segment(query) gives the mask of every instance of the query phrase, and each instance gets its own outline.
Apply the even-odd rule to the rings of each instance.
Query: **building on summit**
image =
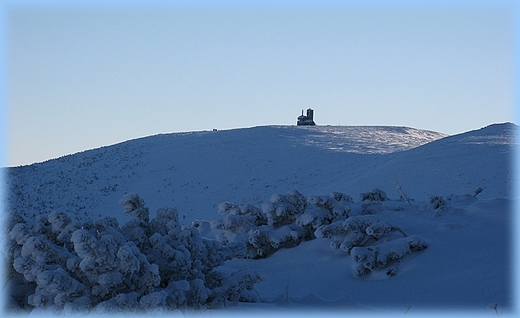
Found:
[[[316,125],[316,124],[313,120],[313,113],[314,113],[313,109],[309,108],[308,110],[307,108],[307,113],[306,117],[303,113],[303,109],[302,111],[302,115],[297,118],[297,125]]]

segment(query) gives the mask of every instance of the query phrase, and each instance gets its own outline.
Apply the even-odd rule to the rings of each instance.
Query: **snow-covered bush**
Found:
[[[268,225],[277,228],[294,223],[297,217],[305,212],[307,205],[307,201],[302,194],[295,190],[290,190],[285,195],[279,194],[272,194],[270,202],[262,204],[262,210],[267,217]]]
[[[145,201],[136,194],[130,193],[124,196],[119,202],[123,207],[126,213],[138,219],[146,222],[149,221],[149,209],[145,206]]]
[[[369,245],[375,242],[383,236],[396,232],[406,235],[399,227],[380,220],[372,215],[384,210],[381,200],[387,200],[386,194],[379,189],[375,189],[365,197],[372,198],[370,202],[361,204],[361,215],[351,216],[351,204],[355,204],[350,196],[335,191],[331,195],[311,196],[306,200],[302,194],[294,190],[288,192],[284,195],[278,194],[272,195],[270,202],[262,204],[262,210],[248,204],[237,205],[229,202],[219,204],[219,214],[224,215],[224,219],[209,221],[196,221],[192,224],[202,233],[208,234],[212,231],[219,242],[226,246],[233,244],[238,247],[242,242],[245,246],[247,258],[263,258],[270,255],[280,248],[296,246],[305,240],[310,240],[318,237],[331,239],[331,246],[349,253],[353,247]]]
[[[256,226],[266,225],[268,221],[267,217],[260,208],[255,207],[254,205],[248,204],[234,204],[226,201],[218,205],[218,213],[221,215],[227,215],[242,216],[252,223]]]
[[[278,228],[274,228],[269,225],[262,226],[250,231],[249,233],[248,250],[248,257],[253,258],[263,258],[268,256],[280,248],[293,247],[305,240],[307,236],[307,231],[300,227],[294,224],[290,224]]]
[[[331,196],[334,200],[339,202],[343,201],[349,203],[354,203],[354,202],[353,198],[343,193],[339,192],[333,192],[332,191]]]
[[[420,251],[424,249],[428,246],[426,242],[417,236],[412,236],[392,240],[375,245],[367,246],[357,246],[352,248],[351,253],[352,259],[357,263],[356,272],[360,275],[365,274],[378,268],[385,268],[394,264],[413,251]],[[387,275],[394,276],[397,272],[397,266],[392,266],[387,271]]]
[[[356,272],[360,275],[365,274],[377,268],[384,268],[389,267],[386,273],[390,276],[397,274],[397,268],[396,263],[407,254],[413,251],[420,251],[428,246],[425,241],[416,236],[410,237],[398,226],[391,224],[386,221],[380,221],[376,216],[370,215],[362,215],[349,218],[343,221],[337,221],[328,225],[323,225],[318,228],[315,233],[316,237],[331,239],[331,247],[335,249],[340,249],[350,254],[353,260],[357,263]],[[399,233],[403,238],[396,238],[390,235],[393,233]]]
[[[311,225],[314,231],[315,229],[324,224],[329,224],[334,220],[344,219],[349,217],[351,210],[350,203],[353,203],[352,198],[342,193],[337,192],[333,192],[330,196],[326,195],[320,196],[310,196],[307,201],[315,208],[313,209],[308,209],[301,215],[297,218],[296,223],[301,226]]]
[[[382,190],[378,188],[373,188],[372,191],[364,193],[361,193],[360,196],[361,200],[364,201],[368,200],[371,201],[383,201],[388,200],[388,198],[385,192]]]
[[[209,221],[208,224],[213,229],[218,230],[216,237],[217,240],[223,244],[227,244],[231,242],[237,243],[242,241],[245,245],[248,240],[249,231],[259,226],[267,224],[267,217],[260,208],[258,208],[250,204],[239,204],[239,205],[228,202],[224,202],[219,205],[218,213],[225,216],[223,219]],[[197,221],[193,222],[193,225],[203,231],[204,221]]]
[[[181,226],[175,209],[159,209],[156,218],[150,220],[148,210],[139,196],[131,194],[124,197],[120,202],[126,212],[135,217],[121,227],[115,218],[105,217],[94,222],[89,220],[81,224],[72,222],[64,212],[53,212],[47,216],[41,215],[33,221],[25,219],[19,215],[13,215],[8,223],[9,240],[8,245],[12,266],[9,279],[23,274],[23,279],[30,288],[26,299],[17,298],[20,307],[33,306],[53,311],[64,310],[69,313],[93,310],[98,312],[127,311],[167,310],[189,307],[211,307],[227,301],[257,301],[252,286],[262,278],[253,272],[235,273],[230,275],[219,272],[215,269],[227,260],[245,255],[244,244],[224,244],[203,238],[197,229]]]
[[[295,222],[298,225],[302,227],[309,227],[315,229],[320,226],[324,224],[330,224],[331,221],[335,219],[331,212],[326,209],[322,208],[310,208],[303,214],[298,217]]]
[[[224,215],[223,219],[208,221],[196,220],[192,225],[202,233],[207,234],[212,231],[218,241],[227,247],[232,244],[237,247],[243,245],[246,251],[245,256],[249,258],[265,258],[282,247],[297,246],[301,241],[314,238],[312,226],[297,222],[298,218],[306,213],[307,201],[303,195],[294,189],[284,194],[273,194],[269,202],[262,204],[262,210],[250,204],[236,204],[228,202],[224,202],[219,205],[219,214]]]
[[[405,237],[409,236],[402,230],[402,229],[395,225],[391,224],[386,221],[381,221],[366,227],[365,232],[377,240],[379,240],[382,236],[387,235],[394,232],[398,232],[404,236]]]
[[[230,275],[222,286],[218,288],[218,296],[213,298],[213,304],[222,304],[228,301],[235,303],[242,301],[243,302],[260,302],[260,297],[257,292],[253,288],[255,283],[263,279],[261,275],[256,271],[250,269]]]
[[[377,223],[379,220],[377,217],[369,215],[355,216],[342,221],[337,221],[328,225],[323,225],[316,229],[315,236],[319,238],[327,238],[332,240],[330,244],[333,249],[340,249],[348,253],[349,253],[354,246],[365,246],[373,238],[366,233],[366,229],[370,226]]]

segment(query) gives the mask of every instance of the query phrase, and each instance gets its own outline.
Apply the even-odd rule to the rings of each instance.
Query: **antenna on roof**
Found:
[[[308,109],[307,110],[307,116],[304,115],[304,110],[302,110],[302,115],[297,118],[297,125],[316,125],[313,119],[313,115],[314,111],[310,108]]]

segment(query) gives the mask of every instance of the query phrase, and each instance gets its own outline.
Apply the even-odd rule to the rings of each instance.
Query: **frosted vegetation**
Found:
[[[104,217],[94,222],[89,220],[81,224],[73,221],[64,212],[53,212],[48,215],[41,215],[35,220],[25,220],[19,215],[12,215],[9,224],[9,252],[14,271],[23,275],[23,281],[34,289],[25,302],[25,294],[19,301],[22,308],[27,306],[42,307],[52,311],[61,310],[72,313],[94,309],[99,312],[148,310],[164,310],[190,307],[201,308],[222,306],[225,302],[258,301],[259,297],[251,288],[260,278],[259,273],[243,271],[227,275],[215,269],[228,259],[244,256],[243,244],[222,244],[215,240],[203,239],[196,228],[180,226],[176,209],[159,209],[155,218],[150,219],[148,209],[141,198],[132,193],[122,198],[120,203],[133,218],[121,227],[113,217]],[[16,279],[16,274],[12,271],[9,276]]]
[[[401,198],[396,201],[389,200],[385,192],[376,188],[369,192],[360,194],[360,201],[356,203],[350,196],[339,192],[306,198],[296,190],[274,195],[259,207],[249,204],[220,203],[218,212],[223,218],[210,221],[195,220],[191,226],[182,226],[176,209],[162,208],[152,218],[142,198],[135,194],[127,194],[119,201],[125,213],[133,217],[121,227],[114,217],[106,217],[81,223],[74,221],[65,213],[56,211],[29,221],[18,214],[11,214],[8,222],[9,254],[12,266],[8,276],[14,287],[12,300],[21,308],[40,307],[46,311],[72,313],[93,311],[99,313],[128,311],[133,312],[164,312],[175,309],[194,309],[219,308],[238,302],[260,302],[261,298],[253,286],[262,280],[261,273],[252,269],[227,274],[217,269],[226,261],[235,258],[266,258],[280,249],[295,247],[303,241],[318,239],[330,240],[330,247],[348,253],[354,262],[356,275],[368,275],[373,271],[382,271],[388,276],[398,275],[400,262],[406,261],[406,255],[427,249],[428,243],[418,235],[410,235],[398,226],[379,217],[377,213],[386,209],[403,210],[409,202]],[[428,203],[413,203],[436,218],[448,205],[442,197],[433,197]],[[382,206],[383,200],[392,203],[387,207]]]

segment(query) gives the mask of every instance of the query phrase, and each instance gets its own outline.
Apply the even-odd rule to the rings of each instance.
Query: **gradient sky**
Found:
[[[127,140],[160,133],[238,128],[265,125],[294,125],[302,109],[314,108],[317,125],[385,125],[406,126],[451,134],[477,129],[492,123],[514,121],[514,55],[515,7],[508,1],[409,6],[403,3],[373,2],[369,5],[346,3],[295,4],[291,2],[278,5],[228,3],[224,5],[189,5],[185,3],[142,5],[124,6],[115,2],[110,5],[64,5],[60,2],[46,5],[33,5],[30,1],[23,5],[12,4],[3,8],[6,80],[6,166],[29,164]]]

